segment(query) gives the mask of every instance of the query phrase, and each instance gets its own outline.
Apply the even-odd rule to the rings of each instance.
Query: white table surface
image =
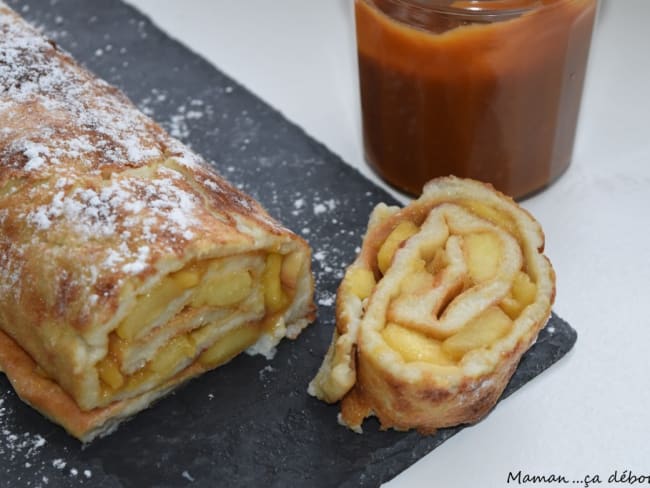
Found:
[[[650,27],[650,0],[604,0],[595,34],[573,163],[569,171],[550,189],[522,203],[542,222],[547,238],[547,252],[559,276],[555,311],[578,330],[578,344],[568,356],[499,405],[484,421],[458,434],[388,484],[392,487],[505,487],[508,473],[557,474],[575,480],[598,474],[604,487],[614,470],[650,475],[650,286]],[[382,184],[364,164],[360,128],[352,0],[183,0],[130,0],[165,30],[253,91],[374,181]]]

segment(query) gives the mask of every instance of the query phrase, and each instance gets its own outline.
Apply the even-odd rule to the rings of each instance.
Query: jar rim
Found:
[[[502,0],[462,0],[455,2],[451,2],[444,0],[366,0],[378,7],[377,3],[383,2],[398,6],[417,9],[428,12],[467,17],[490,18],[494,17],[517,16],[538,9],[552,6],[554,3],[546,3],[540,0]],[[453,3],[461,4],[454,7]],[[521,5],[524,3],[528,3],[528,5]]]

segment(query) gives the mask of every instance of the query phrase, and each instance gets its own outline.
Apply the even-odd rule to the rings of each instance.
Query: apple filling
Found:
[[[401,221],[388,235],[377,249],[375,269],[355,268],[345,277],[349,282],[349,289],[362,301],[369,297],[380,280],[390,276],[398,285],[392,292],[386,313],[386,321],[381,334],[385,343],[400,355],[405,362],[426,362],[444,366],[456,365],[471,351],[489,348],[512,330],[514,322],[537,297],[537,287],[533,279],[526,271],[525,260],[511,218],[486,205],[456,205],[442,205],[433,210],[424,222]]]
[[[154,288],[138,297],[132,310],[109,336],[108,353],[96,366],[105,400],[128,397],[149,389],[197,362],[205,369],[211,369],[228,361],[258,341],[263,334],[272,332],[292,301],[305,258],[304,254],[296,252],[285,256],[277,253],[248,255],[196,263],[168,275]]]

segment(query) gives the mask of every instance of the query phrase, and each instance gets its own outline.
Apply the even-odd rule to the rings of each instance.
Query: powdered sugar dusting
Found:
[[[306,240],[314,240],[313,267],[317,285],[315,295],[315,302],[323,308],[333,309],[335,302],[335,293],[327,291],[330,286],[335,290],[343,276],[345,270],[359,250],[358,246],[353,254],[352,247],[347,250],[346,245],[359,244],[361,240],[358,227],[349,226],[346,222],[357,209],[351,207],[347,199],[338,197],[332,192],[322,189],[307,191],[297,189],[287,195],[277,192],[272,193],[271,203],[284,199],[284,205],[278,205],[277,209],[286,212],[286,217],[294,222],[293,225]],[[304,166],[310,171],[309,162]]]
[[[122,240],[114,246],[107,248],[98,264],[98,274],[120,270],[125,273],[135,275],[145,271],[153,254],[149,243],[160,243],[160,236],[164,235],[173,241],[179,242],[192,238],[199,225],[195,210],[198,205],[197,197],[174,184],[183,177],[174,170],[162,166],[155,171],[151,180],[144,180],[135,172],[125,172],[97,188],[66,188],[64,183],[58,182],[54,186],[57,190],[50,200],[19,216],[33,226],[40,238],[47,239],[58,232],[66,235],[66,239],[72,247],[76,241],[82,244],[90,240],[102,239],[110,241],[118,237]],[[42,235],[38,232],[48,232]]]
[[[323,306],[330,307],[334,305],[336,298],[334,294],[330,293],[323,293],[320,297],[318,301],[318,304]]]
[[[335,210],[337,205],[336,201],[333,199],[329,199],[322,202],[315,203],[313,207],[314,214],[317,215],[325,213],[331,211]]]
[[[214,114],[214,108],[210,105],[205,104],[203,100],[196,98],[190,98],[177,105],[173,114],[167,120],[161,119],[161,125],[174,137],[182,139],[187,139],[190,135],[192,122]],[[150,95],[141,100],[138,105],[143,112],[148,115],[154,115],[159,107],[168,103],[169,101],[167,93],[158,89],[153,89]]]
[[[39,230],[48,230],[52,226],[52,222],[62,218],[70,222],[78,234],[82,234],[87,237],[94,236],[111,236],[115,231],[116,217],[110,206],[110,202],[102,199],[96,191],[89,189],[77,189],[67,196],[62,190],[56,193],[49,205],[39,207],[25,216],[28,222],[32,224]]]
[[[148,259],[150,256],[150,248],[147,246],[142,246],[138,248],[137,255],[134,261],[126,264],[122,267],[122,271],[129,274],[137,274],[143,272],[146,268]]]
[[[25,463],[30,463],[39,453],[46,444],[46,440],[39,434],[25,433],[26,432],[16,433],[13,432],[6,416],[11,413],[8,409],[3,398],[0,398],[0,430],[2,442],[0,442],[0,456],[12,460],[19,458],[24,460]]]
[[[37,476],[43,484],[47,485],[51,479],[43,473],[50,472],[52,468],[62,472],[69,464],[61,457],[48,457],[48,452],[57,447],[49,444],[44,436],[38,433],[25,432],[24,427],[18,429],[14,424],[15,414],[11,406],[16,398],[0,398],[0,457],[10,462],[9,466],[14,465],[19,465],[29,470]],[[3,472],[3,480],[11,479],[18,483],[21,478],[14,478],[10,467],[8,472]],[[73,468],[64,474],[70,475]],[[83,471],[92,472],[88,468]]]
[[[201,204],[202,196],[188,182],[184,170],[198,171],[203,160],[180,142],[171,137],[116,90],[77,66],[71,58],[13,14],[0,1],[0,29],[2,36],[0,61],[0,195],[7,200],[0,214],[0,230],[19,221],[29,224],[21,238],[0,231],[0,291],[6,297],[19,298],[23,259],[54,242],[66,245],[53,248],[52,262],[74,254],[84,263],[78,276],[67,276],[66,280],[80,289],[91,290],[85,306],[93,306],[108,293],[104,288],[92,290],[111,274],[137,275],[148,272],[160,254],[177,253],[180,246],[202,232],[200,222],[206,211]],[[204,186],[247,213],[256,214],[254,205],[218,179],[200,170]],[[211,111],[200,99],[190,99],[178,109],[186,120],[198,120]],[[3,186],[12,179],[27,182],[23,187]],[[160,92],[153,95],[155,102],[165,101],[167,94]],[[265,216],[259,215],[257,219],[276,225]],[[103,51],[112,50],[107,43]]]
[[[259,371],[258,374],[260,381],[265,381],[277,370],[271,365],[267,365]]]
[[[27,162],[23,168],[27,171],[31,171],[36,170],[42,167],[45,162],[44,157],[49,156],[49,149],[45,146],[41,144],[30,142],[32,141],[25,141],[25,148],[23,153],[27,159]]]
[[[28,172],[43,171],[57,165],[61,158],[75,158],[106,164],[121,164],[141,165],[153,158],[160,158],[164,152],[161,137],[150,129],[155,125],[122,96],[116,97],[113,88],[72,64],[70,58],[24,23],[20,22],[1,5],[0,29],[3,33],[3,47],[0,51],[0,84],[3,88],[0,121],[9,121],[17,113],[25,117],[19,106],[29,103],[31,108],[25,125],[30,127],[28,137],[22,141],[23,150],[10,160],[14,166]],[[12,124],[2,123],[11,129],[3,132],[0,144],[5,145],[16,138],[16,131],[11,130]],[[66,121],[65,127],[61,124],[62,116]],[[92,132],[100,137],[90,138]],[[104,156],[97,159],[97,153]]]

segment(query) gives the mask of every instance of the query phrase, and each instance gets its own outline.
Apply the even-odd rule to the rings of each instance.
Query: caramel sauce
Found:
[[[423,184],[434,177],[452,174],[490,182],[499,190],[515,197],[521,197],[544,187],[563,173],[570,163],[596,7],[597,0],[529,0],[482,2],[492,12],[503,13],[498,21],[477,20],[477,15],[454,16],[433,12],[425,6],[410,8],[392,0],[355,0],[364,144],[368,162],[388,182],[413,195],[420,194]],[[458,1],[448,2],[449,8],[464,8],[481,2]]]

